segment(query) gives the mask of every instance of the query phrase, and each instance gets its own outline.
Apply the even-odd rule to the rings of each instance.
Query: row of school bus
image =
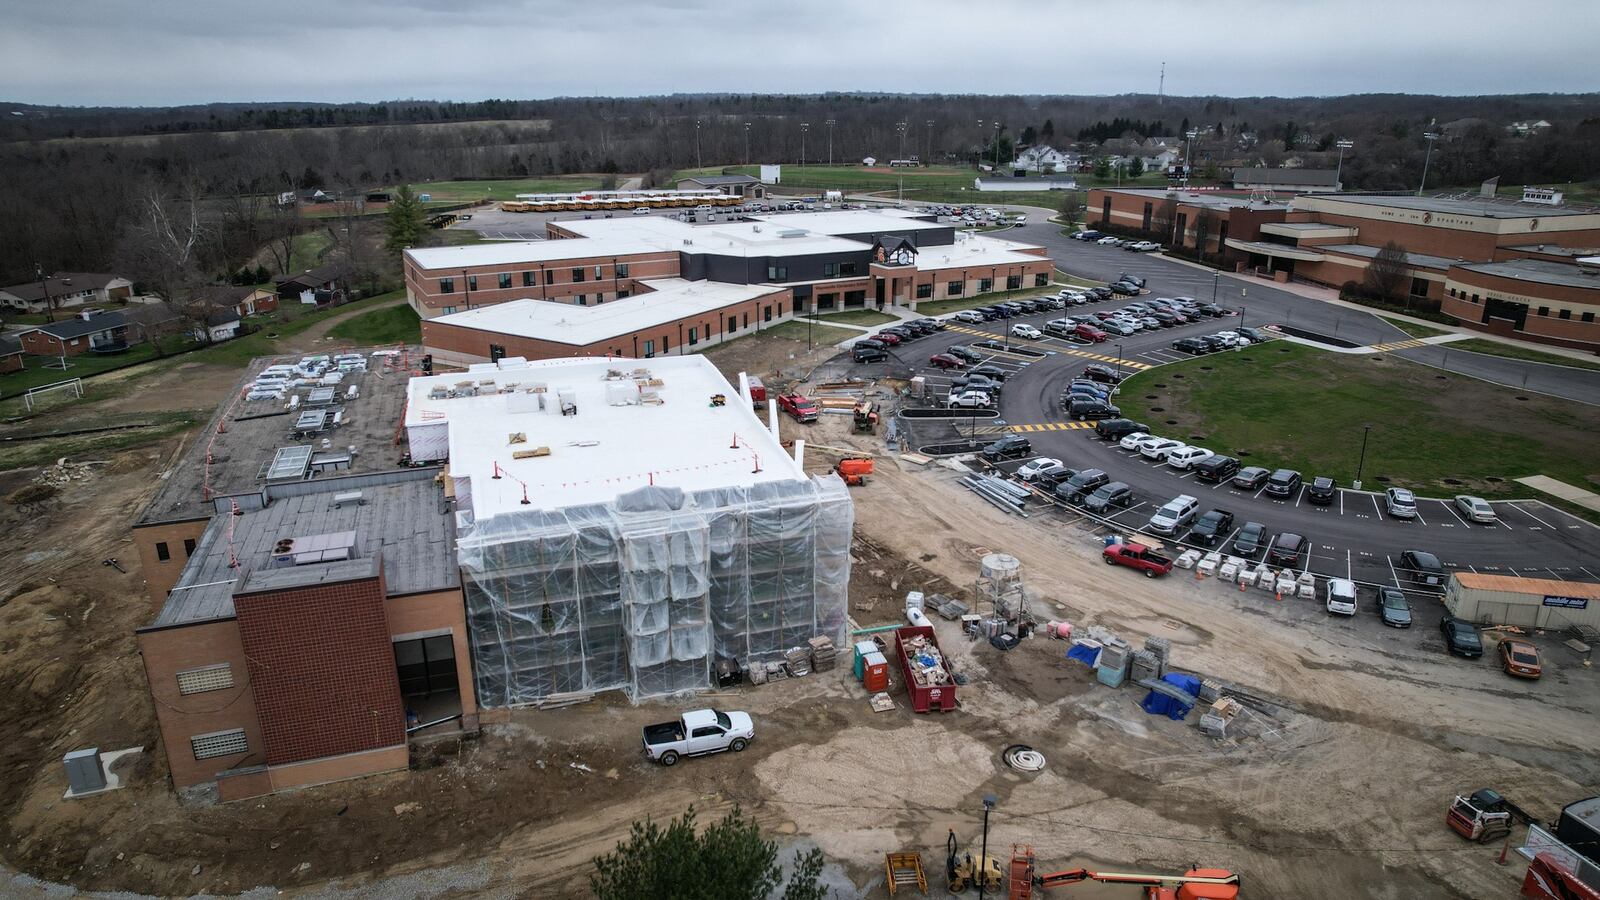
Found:
[[[501,202],[498,207],[505,212],[530,212],[587,211],[709,206],[718,207],[738,206],[744,201],[739,197],[707,192],[690,194],[645,194],[629,197],[574,197],[523,199]]]

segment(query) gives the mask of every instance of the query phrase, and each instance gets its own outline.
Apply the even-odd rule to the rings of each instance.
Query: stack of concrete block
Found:
[[[1131,676],[1134,681],[1153,680],[1160,678],[1161,662],[1157,655],[1147,650],[1139,650],[1132,653]]]
[[[1208,553],[1201,558],[1196,567],[1197,573],[1203,576],[1211,576],[1216,574],[1220,558],[1219,554],[1213,553]]]
[[[1198,697],[1201,702],[1210,703],[1220,699],[1222,687],[1220,683],[1212,679],[1203,679],[1200,686]]]
[[[1200,725],[1202,732],[1214,738],[1225,738],[1229,727],[1244,710],[1242,704],[1232,698],[1222,697],[1213,702],[1201,718]]]
[[[1233,582],[1237,580],[1239,573],[1239,566],[1231,562],[1225,562],[1218,568],[1218,575],[1219,579],[1225,582]]]
[[[1194,568],[1201,555],[1200,551],[1194,550],[1186,550],[1179,555],[1175,561],[1175,565],[1179,568],[1188,569]]]
[[[1270,593],[1274,592],[1278,575],[1270,567],[1262,566],[1258,570],[1257,583],[1258,587],[1265,592]]]
[[[803,677],[811,673],[810,647],[805,648],[793,648],[784,655],[789,675],[793,677]]]
[[[1307,571],[1299,576],[1297,583],[1297,594],[1300,599],[1307,599],[1314,600],[1316,596],[1315,580],[1315,576]]]
[[[1254,586],[1257,576],[1257,569],[1252,567],[1242,566],[1239,571],[1238,580],[1242,587]]]
[[[811,670],[817,672],[825,672],[833,669],[836,662],[836,650],[830,638],[826,636],[819,636],[810,639],[809,644],[811,660]]]
[[[1297,573],[1290,569],[1285,569],[1279,575],[1275,583],[1275,594],[1294,596],[1298,585]]]
[[[1103,645],[1097,667],[1097,679],[1102,683],[1112,687],[1120,686],[1127,676],[1132,660],[1133,653],[1130,645],[1122,639],[1113,636]]]
[[[1170,670],[1171,643],[1168,638],[1157,636],[1149,636],[1145,642],[1144,649],[1154,655],[1158,661],[1158,677],[1164,676]]]

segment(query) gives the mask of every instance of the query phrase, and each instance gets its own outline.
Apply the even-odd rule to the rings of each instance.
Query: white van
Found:
[[[1334,578],[1327,581],[1326,588],[1326,606],[1328,613],[1355,617],[1357,610],[1357,592],[1355,583],[1351,580]]]

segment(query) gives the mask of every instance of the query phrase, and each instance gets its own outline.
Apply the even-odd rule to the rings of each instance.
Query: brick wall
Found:
[[[404,744],[405,721],[385,609],[385,591],[382,576],[336,583],[235,595],[235,606],[242,642],[249,659],[252,684],[269,766]]]
[[[0,373],[6,373],[19,371],[25,368],[24,357],[21,353],[14,353],[3,356],[0,356]]]
[[[476,730],[478,723],[470,649],[465,618],[464,596],[460,589],[388,598],[386,616],[393,637],[447,630],[451,633],[455,661],[457,685],[460,696],[463,729]]]
[[[152,615],[159,611],[171,589],[175,585],[188,561],[187,541],[198,542],[210,520],[205,518],[188,521],[137,526],[132,531],[132,538],[140,558],[140,573],[145,580]],[[165,545],[167,559],[163,560],[158,545]]]
[[[180,788],[212,780],[223,770],[265,763],[265,751],[252,691],[251,673],[236,621],[223,620],[178,627],[140,631],[137,636],[157,719],[174,786]],[[195,760],[189,738],[234,729],[244,729],[248,749],[241,754]],[[177,672],[226,663],[231,669],[233,687],[184,695],[179,692]]]
[[[639,294],[638,280],[676,277],[680,274],[679,255],[669,250],[600,257],[580,257],[552,262],[535,262],[425,270],[407,257],[404,270],[408,300],[424,319],[443,314],[449,309],[458,310],[528,298],[574,303],[581,294],[592,304],[600,293],[607,300],[616,300],[619,289]],[[452,292],[443,293],[440,279],[451,279]],[[617,265],[627,265],[627,277],[617,277]],[[501,275],[510,276],[510,287],[499,288]],[[583,280],[574,280],[574,269],[582,270]],[[468,287],[471,278],[476,277],[477,288]]]

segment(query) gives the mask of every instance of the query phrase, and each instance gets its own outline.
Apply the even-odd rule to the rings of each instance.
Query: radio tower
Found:
[[[1163,60],[1160,69],[1160,77],[1158,89],[1158,107],[1164,104],[1164,72],[1165,64]]]

